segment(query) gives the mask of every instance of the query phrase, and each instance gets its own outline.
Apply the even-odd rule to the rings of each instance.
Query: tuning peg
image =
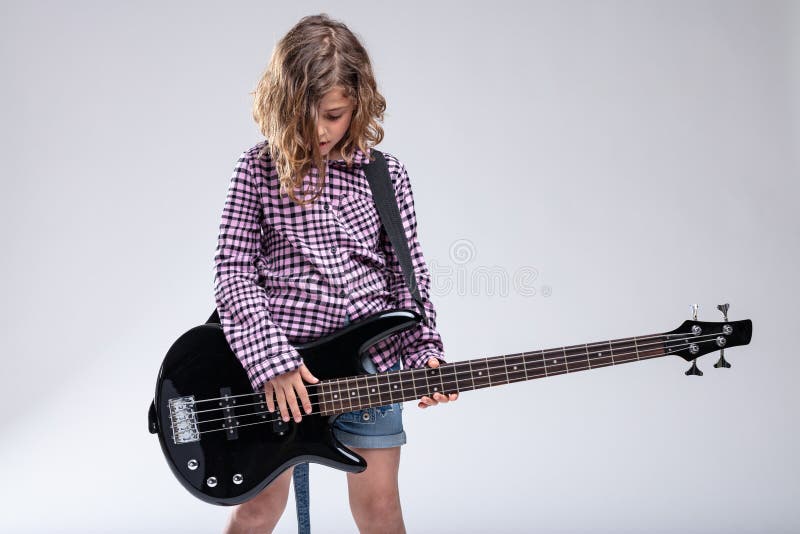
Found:
[[[720,351],[720,357],[718,361],[714,365],[715,368],[731,368],[731,363],[727,362],[724,356],[724,347]],[[729,303],[717,305],[717,309],[723,314],[724,320],[725,322],[729,322],[728,321],[727,313],[729,309]]]
[[[693,304],[691,305],[692,315],[692,320],[697,321],[698,319],[699,304]]]
[[[689,376],[694,375],[699,376],[703,376],[703,372],[698,368],[696,363],[696,359],[694,360],[693,361],[692,365],[685,373],[685,375]]]

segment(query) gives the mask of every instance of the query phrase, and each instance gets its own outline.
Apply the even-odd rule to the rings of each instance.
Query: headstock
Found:
[[[752,320],[728,321],[727,314],[729,303],[716,306],[724,315],[724,322],[706,322],[697,320],[698,305],[693,305],[693,318],[684,322],[675,330],[665,333],[665,349],[668,354],[674,354],[693,362],[691,368],[684,374],[689,375],[703,376],[703,372],[697,367],[696,359],[706,354],[718,351],[722,352],[714,368],[728,368],[732,366],[724,358],[724,348],[746,345],[750,343],[752,332]]]

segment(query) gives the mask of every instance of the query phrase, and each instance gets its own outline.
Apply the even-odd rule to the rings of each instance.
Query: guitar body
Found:
[[[334,435],[332,425],[338,415],[326,416],[315,413],[303,416],[301,423],[276,421],[263,402],[257,399],[243,367],[230,348],[220,324],[208,323],[190,329],[175,342],[166,354],[158,375],[154,400],[150,415],[150,431],[158,434],[162,450],[172,471],[185,488],[201,500],[218,505],[235,505],[254,497],[284,471],[297,463],[314,462],[349,472],[360,472],[367,468],[365,460],[341,444]],[[390,310],[369,316],[318,340],[296,347],[312,374],[321,380],[367,374],[362,363],[366,348],[389,335],[416,325],[421,316],[408,310]],[[310,397],[315,398],[315,385],[306,384]]]

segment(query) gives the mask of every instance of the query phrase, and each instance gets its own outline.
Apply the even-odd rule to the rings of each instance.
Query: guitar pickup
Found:
[[[222,428],[225,429],[225,433],[228,440],[233,440],[238,439],[238,431],[239,421],[236,419],[234,409],[235,409],[236,399],[231,397],[232,392],[230,387],[220,388],[220,406],[222,410],[223,419],[222,424]]]
[[[268,411],[266,404],[266,402],[263,397],[259,397],[259,403],[254,407],[254,411],[260,420],[267,422],[272,422],[271,427],[274,434],[283,435],[288,431],[288,423],[283,421],[276,406],[276,411],[272,412]]]

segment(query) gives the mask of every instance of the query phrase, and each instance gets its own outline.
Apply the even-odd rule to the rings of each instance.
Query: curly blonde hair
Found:
[[[342,88],[345,96],[354,102],[353,115],[347,132],[340,142],[339,149],[347,165],[351,165],[356,147],[367,155],[369,148],[380,143],[384,136],[382,123],[386,104],[385,98],[379,93],[367,51],[346,25],[323,14],[302,17],[276,45],[268,65],[254,92],[253,118],[267,141],[259,156],[270,155],[277,169],[281,188],[292,200],[301,205],[315,201],[325,188],[326,161],[320,151],[317,127],[319,103],[325,94],[336,87]],[[320,170],[317,182],[308,189],[302,190],[303,181],[313,167]]]

